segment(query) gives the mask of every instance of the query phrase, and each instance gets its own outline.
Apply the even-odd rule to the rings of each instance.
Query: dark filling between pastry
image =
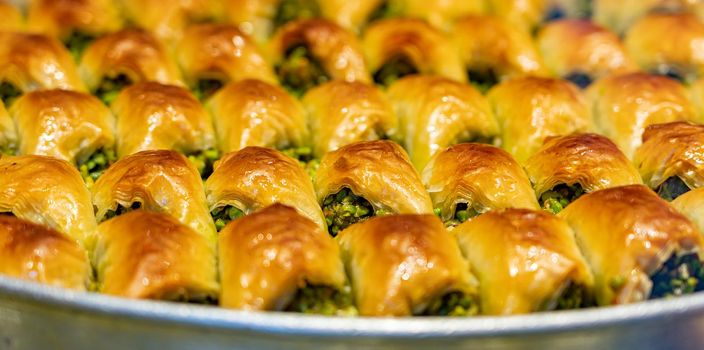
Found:
[[[365,199],[356,195],[348,188],[343,188],[338,193],[327,196],[324,201],[322,209],[325,217],[329,233],[335,237],[338,233],[351,225],[369,218],[376,215],[382,215],[386,213],[380,210],[375,211],[371,204]]]
[[[293,20],[315,18],[321,16],[320,6],[316,0],[281,0],[277,11],[274,18],[274,24],[275,28],[278,28]]]
[[[664,182],[655,190],[658,195],[662,198],[668,201],[671,201],[684,194],[691,190],[687,185],[679,176],[674,176],[669,178]]]
[[[368,18],[369,23],[380,20],[391,18],[398,17],[402,15],[402,9],[398,1],[383,1],[372,13]]]
[[[654,74],[664,76],[677,81],[681,83],[686,83],[685,74],[678,68],[666,65],[663,65],[650,73]]]
[[[480,214],[472,208],[468,208],[467,203],[458,203],[455,208],[455,212],[452,219],[445,221],[444,223],[446,227],[454,227],[463,223],[471,218],[478,216]],[[440,208],[436,209],[436,214],[439,209]]]
[[[101,82],[97,88],[95,92],[95,96],[102,100],[104,104],[109,105],[112,103],[121,91],[124,88],[132,84],[131,80],[126,74],[120,74],[115,77],[111,78],[105,77]]]
[[[212,174],[213,170],[213,166],[215,162],[220,158],[220,154],[218,150],[210,148],[211,149],[202,150],[191,154],[187,156],[188,160],[195,166],[201,176],[202,179],[206,179]]]
[[[319,60],[313,56],[308,47],[304,45],[295,45],[286,50],[283,61],[275,66],[276,72],[283,87],[288,90],[291,94],[299,98],[303,96],[307,90],[331,80],[327,74],[323,66]]]
[[[301,147],[293,147],[282,149],[281,152],[290,157],[296,159],[303,168],[304,168],[311,179],[315,179],[316,174],[320,164],[320,160],[313,158],[312,149],[306,145]]]
[[[64,42],[64,44],[71,54],[75,62],[79,62],[82,55],[85,50],[96,38],[95,36],[79,31],[74,31]]]
[[[309,314],[314,314],[331,316],[336,315],[352,315],[356,313],[353,303],[351,292],[341,291],[328,286],[321,286],[309,285],[298,290],[290,304],[286,307],[285,311]]]
[[[698,282],[704,277],[704,272],[701,262],[696,254],[688,254],[680,256],[674,254],[654,273],[650,277],[653,283],[653,287],[649,299],[678,296],[692,293],[704,289],[704,285]]]
[[[211,211],[211,215],[215,224],[216,228],[218,232],[224,228],[231,221],[239,218],[245,216],[244,212],[238,208],[230,205],[225,206],[217,208]]]
[[[119,204],[117,206],[115,210],[108,210],[105,215],[102,219],[101,222],[106,221],[117,216],[130,212],[137,209],[140,209],[142,205],[140,202],[133,202],[130,207],[124,207],[123,205]]]
[[[117,158],[113,149],[100,149],[91,154],[86,160],[79,163],[78,167],[82,177],[87,184],[93,184],[107,169],[111,165],[115,162]]]
[[[470,84],[483,94],[487,92],[494,86],[499,83],[499,77],[493,69],[490,68],[486,69],[469,69],[467,73]]]
[[[574,282],[570,282],[558,299],[554,308],[556,310],[567,310],[591,307],[595,305],[593,299],[585,286]]]
[[[578,8],[575,17],[585,19],[591,18],[592,14],[592,0],[577,0]],[[556,5],[551,7],[546,13],[543,22],[549,22],[562,19],[567,17],[567,13],[564,8]]]
[[[0,97],[5,105],[5,106],[9,106],[15,99],[22,95],[22,91],[15,86],[15,85],[8,82],[2,82],[0,85]]]
[[[543,209],[556,214],[561,211],[571,203],[585,193],[584,188],[579,184],[568,185],[564,184],[560,184],[545,192],[539,197],[539,203]]]
[[[405,76],[419,73],[418,70],[410,59],[404,55],[400,55],[390,59],[375,72],[373,76],[375,83],[387,87],[397,80]]]
[[[224,86],[223,80],[218,79],[199,79],[196,83],[192,90],[195,97],[201,102],[206,100],[216,93],[220,89]]]
[[[564,79],[569,81],[573,83],[582,89],[586,88],[587,87],[591,84],[593,80],[592,79],[588,74],[581,72],[573,72],[564,77]]]
[[[476,297],[460,292],[451,292],[431,302],[422,315],[427,316],[468,316],[477,315],[479,311],[479,305]]]

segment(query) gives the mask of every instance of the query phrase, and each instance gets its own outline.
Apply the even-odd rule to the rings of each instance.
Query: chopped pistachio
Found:
[[[327,74],[323,66],[312,54],[307,47],[303,45],[299,45],[288,49],[283,61],[275,65],[275,70],[283,87],[293,95],[298,98],[302,97],[308,90],[316,86],[331,80]]]
[[[344,188],[337,193],[326,197],[323,201],[323,211],[328,227],[329,233],[334,236],[347,227],[357,222],[362,221],[374,215],[382,215],[379,210],[375,211],[371,204],[363,198],[355,195],[349,188]]]
[[[238,208],[228,205],[223,207],[219,207],[211,211],[211,215],[214,221],[217,231],[221,230],[231,221],[244,216],[244,212]]]
[[[447,294],[446,294],[430,303],[426,310],[424,311],[423,315],[436,316],[470,316],[478,314],[479,310],[478,301],[476,297],[460,292],[452,292]]]
[[[353,305],[351,292],[348,287],[341,291],[331,287],[323,286],[314,286],[308,285],[298,290],[292,301],[286,309],[286,311],[333,316],[333,315],[344,316],[353,316],[357,314],[357,310]]]

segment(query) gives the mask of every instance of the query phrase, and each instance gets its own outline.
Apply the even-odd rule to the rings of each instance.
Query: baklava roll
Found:
[[[0,157],[16,154],[18,146],[18,141],[15,124],[6,109],[4,104],[0,98]]]
[[[420,177],[412,165],[405,151],[396,143],[386,140],[364,141],[351,144],[324,155],[314,180],[317,198],[323,210],[330,234],[335,235],[340,231],[353,224],[371,217],[392,214],[416,214],[433,213],[431,200],[422,183]]]
[[[452,146],[438,152],[430,161],[423,171],[422,180],[432,200],[435,211],[448,227],[453,227],[487,211],[514,207],[518,208],[539,209],[538,203],[528,178],[520,165],[511,155],[499,148],[490,145],[471,143],[465,143]]]
[[[383,93],[375,86],[358,82],[333,81],[314,88],[307,93],[302,100],[303,105],[308,115],[308,124],[311,130],[314,157],[318,158],[343,146],[359,141],[368,141],[380,139],[398,138],[398,122],[391,104]]]
[[[528,75],[547,75],[547,72],[529,34],[522,32],[500,18],[492,16],[468,16],[458,21],[452,33],[452,39],[459,52],[461,61],[471,84],[484,93],[496,84],[506,79]]]
[[[203,0],[171,1],[167,7],[163,0],[120,0],[124,15],[129,22],[135,26],[146,30],[150,32],[156,37],[170,46],[177,44],[182,37],[186,29],[190,24],[199,23],[210,20],[217,17],[217,5],[221,1]]]
[[[213,24],[193,25],[187,29],[178,47],[178,62],[184,74],[187,83],[200,100],[205,100],[227,83],[247,79],[257,79],[274,85],[278,82],[272,69],[255,43],[234,26]]]
[[[601,190],[587,194],[578,199],[557,215],[567,220],[574,231],[583,253],[594,274],[596,301],[600,305],[622,304],[657,298],[691,293],[696,290],[704,289],[704,283],[699,283],[704,276],[701,269],[701,255],[704,249],[701,233],[685,216],[679,213],[644,185],[630,185]]]
[[[31,0],[29,4],[27,26],[30,31],[42,33],[59,39],[65,44],[75,59],[79,59],[84,49],[99,36],[121,29],[123,23],[119,11],[118,6],[114,1],[103,0],[61,1],[53,0]]]
[[[432,155],[441,149],[454,144],[466,142],[493,143],[495,138],[499,133],[499,125],[492,112],[490,104],[477,90],[465,84],[437,76],[410,76],[398,80],[389,87],[388,94],[399,120],[400,132],[404,139],[403,143],[416,169],[422,170]]]
[[[154,81],[166,84],[182,85],[178,68],[172,61],[166,49],[156,38],[146,31],[135,29],[124,29],[124,30],[103,36],[96,40],[85,50],[80,63],[80,71],[90,91],[106,103],[110,104],[124,87],[134,83],[146,81]]]
[[[195,165],[203,178],[207,178],[212,171],[213,162],[219,157],[215,140],[211,117],[194,96],[185,88],[178,86],[161,84],[156,82],[142,82],[129,86],[122,91],[111,106],[117,120],[117,153],[120,158],[144,150],[171,149],[185,154]]]
[[[27,93],[18,98],[11,108],[10,113],[16,125],[19,139],[19,154],[27,154],[46,155],[66,160],[74,164],[79,168],[81,175],[89,186],[116,160],[114,145],[114,118],[109,109],[98,99],[85,93],[63,90],[40,90]]]
[[[295,96],[300,97],[309,89],[331,80],[357,81],[365,83],[372,82],[366,69],[364,57],[361,46],[353,34],[333,22],[322,19],[298,20],[288,24],[277,31],[271,42],[270,52],[276,73],[281,84]]]
[[[7,212],[19,218],[43,225],[60,232],[88,248],[91,247],[96,228],[96,222],[89,192],[84,183],[78,170],[68,162],[50,157],[29,155],[16,157],[8,156],[0,157],[0,212]]]
[[[695,120],[696,115],[694,107],[689,99],[685,88],[678,82],[665,77],[643,73],[629,73],[631,74],[609,76],[592,84],[587,91],[587,95],[591,108],[596,131],[613,140],[630,160],[634,156],[636,149],[641,145],[641,136],[645,128],[652,124],[664,123],[681,120]]]
[[[93,255],[97,278],[98,292],[130,298],[196,302],[212,302],[216,300],[219,292],[219,286],[217,282],[217,268],[215,252],[211,243],[201,235],[169,215],[145,210],[137,210],[114,218],[100,224],[98,228],[97,242]]]
[[[353,294],[361,316],[401,316],[422,315],[445,316],[470,316],[478,313],[477,282],[470,272],[470,267],[463,259],[457,244],[452,235],[448,234],[440,220],[435,215],[419,215],[408,214],[378,217],[350,227],[340,233],[338,240],[343,261],[349,271]]]
[[[561,77],[572,82],[583,89],[594,81],[608,75],[625,73],[637,70],[637,66],[628,53],[617,35],[598,25],[588,20],[560,20],[548,24],[541,29],[537,37],[537,44],[547,68],[553,76]]]
[[[222,288],[220,306],[239,309],[287,311],[328,315],[356,315],[336,242],[317,224],[297,212],[294,208],[280,204],[274,204],[227,225],[219,234],[219,266]]]
[[[704,39],[704,25],[693,14],[667,14],[662,13],[647,15],[635,23],[628,31],[625,38],[625,44],[631,55],[644,71],[667,76],[683,82],[692,82],[698,78],[704,77],[704,47],[701,43]]]
[[[50,228],[7,215],[0,215],[0,275],[76,290],[85,291],[90,284],[91,268],[86,252],[79,244],[62,234]]]
[[[457,238],[461,250],[479,281],[480,299],[480,307],[482,314],[489,315],[521,314],[539,311],[573,309],[593,306],[594,278],[577,245],[572,231],[565,221],[543,211],[524,209],[507,209],[489,212],[456,227],[452,232]]]
[[[305,157],[310,155],[310,149],[305,150],[309,140],[309,135],[306,125],[306,118],[304,110],[300,102],[285,92],[281,87],[257,80],[249,79],[230,83],[210,99],[206,105],[213,117],[219,145],[222,154],[237,151],[247,146],[258,146],[275,148],[285,151],[293,156]]]
[[[519,162],[523,163],[540,148],[547,137],[574,133],[591,131],[593,125],[587,101],[576,86],[566,81],[557,79],[532,77],[513,79],[499,84],[489,92],[488,97],[500,126],[502,130],[502,139],[501,146],[515,157]]]
[[[227,154],[220,160],[216,164],[215,170],[205,183],[206,198],[217,229],[221,230],[229,221],[276,203],[280,203],[296,208],[301,214],[314,222],[320,229],[325,230],[326,226],[321,210],[318,204],[312,182],[303,168],[293,159],[274,149],[259,147],[247,147],[239,151]]]
[[[44,35],[9,32],[0,32],[0,98],[8,107],[14,99],[25,92],[42,89],[50,89],[57,88],[71,90],[84,91],[85,88],[77,69],[68,51],[58,40]]]
[[[641,184],[642,180],[637,170],[630,161],[610,139],[600,135],[587,133],[553,137],[546,140],[543,146],[531,157],[526,161],[525,168],[542,208],[556,214],[583,194],[606,188],[634,184]]]
[[[385,86],[404,76],[414,74],[434,74],[466,83],[467,78],[458,54],[452,42],[446,35],[423,20],[403,18],[392,18],[378,21],[370,25],[363,35],[363,44],[367,60],[368,69],[372,72],[373,78],[376,83]]]
[[[0,18],[4,19],[0,23],[0,31],[20,31],[24,28],[24,23],[23,16],[19,8],[14,5],[8,0],[0,0]]]
[[[277,29],[292,21],[305,19],[318,18],[322,16],[322,7],[332,7],[327,4],[330,1],[312,0],[227,0],[224,2],[225,12],[225,17],[228,22],[235,24],[244,32],[262,42],[269,38]],[[359,0],[361,1],[348,2],[350,7],[359,6],[371,6],[367,2],[380,1],[378,0]]]
[[[546,18],[550,8],[550,0],[523,0],[519,1],[511,0],[486,0],[491,13],[507,21],[512,27],[529,34],[536,30],[539,26]]]
[[[92,188],[92,195],[97,221],[101,222],[139,208],[165,213],[174,217],[180,222],[188,226],[214,244],[216,233],[215,226],[207,208],[203,183],[194,165],[189,162],[186,157],[176,151],[166,150],[141,151],[125,157],[113,164],[98,180]]]
[[[657,124],[647,127],[642,137],[643,143],[636,152],[634,161],[639,170],[645,184],[656,192],[661,198],[670,201],[691,190],[704,186],[704,131],[704,126],[683,122],[672,122],[663,124]]]
[[[672,207],[673,207],[686,216],[696,225],[700,232],[704,232],[704,188],[696,188],[679,196],[671,202]],[[697,276],[701,282],[701,277],[704,277],[704,274]]]

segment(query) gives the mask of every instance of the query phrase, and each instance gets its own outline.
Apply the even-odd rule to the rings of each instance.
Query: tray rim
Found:
[[[474,338],[568,332],[654,321],[660,319],[685,317],[704,313],[704,292],[670,299],[663,299],[633,304],[572,311],[546,312],[508,316],[482,316],[466,318],[420,317],[407,318],[359,317],[354,318],[307,315],[277,312],[241,311],[209,306],[129,299],[90,292],[80,292],[7,277],[0,276],[0,294],[23,302],[71,311],[116,318],[139,320],[167,326],[180,326],[225,331],[243,331],[264,334],[291,336],[324,337],[415,338]],[[0,305],[5,301],[0,297]]]

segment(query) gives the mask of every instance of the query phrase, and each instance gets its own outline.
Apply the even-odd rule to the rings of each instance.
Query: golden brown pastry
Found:
[[[479,281],[481,312],[487,315],[500,315],[530,313],[535,311],[573,309],[591,306],[592,291],[594,279],[586,262],[580,253],[572,231],[565,221],[543,211],[524,209],[507,209],[487,213],[456,227],[452,232],[457,237],[461,250]]]
[[[592,0],[593,15],[592,17],[595,22],[610,29],[618,34],[624,33],[639,19],[643,16],[651,12],[680,12],[689,8],[695,1],[687,0],[622,0],[618,1],[608,0]]]
[[[101,176],[92,188],[92,195],[96,218],[100,222],[125,213],[138,208],[169,214],[214,244],[216,230],[208,211],[202,181],[195,167],[182,154],[169,150],[140,151],[117,161]]]
[[[321,7],[326,5],[328,1],[308,0],[299,1],[293,0],[227,0],[223,2],[224,4],[224,14],[226,21],[237,25],[241,31],[261,42],[267,40],[275,31],[278,28],[293,20],[314,18],[321,17]],[[355,2],[364,3],[368,1],[364,0]]]
[[[86,252],[74,241],[55,230],[8,215],[0,215],[0,275],[3,275],[60,287],[84,291],[90,283],[91,269]]]
[[[502,140],[501,147],[511,153],[520,163],[524,162],[539,149],[547,137],[589,131],[593,128],[590,113],[587,102],[579,89],[574,85],[566,81],[557,79],[532,77],[513,79],[499,84],[489,92],[488,97],[496,117],[502,130]]]
[[[696,188],[679,196],[671,202],[672,207],[673,207],[686,216],[696,225],[700,232],[704,232],[704,188]]]
[[[671,201],[689,190],[704,186],[704,126],[683,122],[672,122],[670,123],[650,125],[645,130],[642,137],[643,143],[636,152],[634,161],[646,185],[657,192],[662,198]]]
[[[59,88],[69,90],[86,91],[70,54],[58,40],[44,35],[9,32],[0,32],[0,85],[3,89],[0,93],[0,98],[7,105],[18,96],[25,92],[41,89]]]
[[[494,139],[499,133],[499,126],[486,99],[476,90],[465,84],[437,76],[409,76],[393,83],[388,90],[388,94],[398,118],[403,142],[416,169],[422,170],[432,155],[441,149],[456,143],[469,142],[493,143]]]
[[[643,70],[672,77],[681,81],[690,82],[704,76],[704,45],[701,44],[704,39],[704,25],[693,14],[650,14],[637,21],[628,31],[625,38],[625,44],[630,53]]]
[[[155,36],[167,44],[172,45],[176,44],[181,38],[186,27],[192,23],[199,23],[211,19],[217,15],[217,5],[221,1],[201,0],[181,0],[169,1],[167,5],[163,0],[120,0],[125,17],[131,23],[150,32]]]
[[[296,160],[274,149],[259,147],[247,147],[242,150],[224,155],[216,164],[215,170],[205,183],[206,198],[217,228],[221,229],[230,220],[276,203],[281,203],[295,208],[303,215],[314,222],[323,231],[326,227],[325,222],[321,211],[316,199],[314,188],[306,172]]]
[[[446,148],[436,153],[422,172],[422,179],[426,189],[430,194],[435,211],[449,227],[455,226],[471,218],[487,211],[514,207],[518,208],[539,209],[538,203],[528,178],[520,165],[511,155],[497,147],[489,145],[473,143],[463,143]]]
[[[123,23],[116,3],[108,0],[31,0],[29,6],[27,24],[29,30],[58,38],[65,43],[76,59],[80,57],[83,49],[99,36],[121,29]]]
[[[369,21],[382,18],[388,16],[396,15],[394,6],[389,6],[390,1],[386,0],[361,0],[357,1],[339,0],[320,1],[321,12],[322,16],[335,22],[342,27],[352,31],[357,34],[361,32],[363,28]]]
[[[0,3],[0,16],[3,20],[0,23],[0,31],[20,31],[24,27],[23,18],[22,14],[18,8],[10,2],[6,0],[2,0]]]
[[[0,157],[0,212],[8,212],[19,218],[27,220],[50,228],[65,234],[72,239],[90,249],[96,228],[96,222],[89,192],[75,167],[66,161],[50,157],[29,155],[16,157],[8,156]]]
[[[300,103],[278,86],[252,79],[229,83],[208,101],[207,106],[213,117],[220,149],[223,154],[229,152],[236,151],[248,146],[258,146],[282,149],[302,147],[308,144],[309,135],[306,125],[305,113]]]
[[[628,53],[617,35],[590,21],[573,19],[574,20],[561,20],[549,23],[540,30],[537,37],[537,45],[543,58],[545,65],[551,74],[571,81],[580,87],[585,88],[595,80],[611,74],[619,74],[637,70],[637,66]]]
[[[368,141],[387,138],[398,138],[398,122],[392,106],[385,95],[376,87],[368,84],[357,82],[332,81],[311,89],[304,97],[302,101],[308,116],[308,124],[311,130],[314,157],[319,157],[328,152],[357,141]]]
[[[426,22],[418,19],[398,18],[380,20],[370,25],[363,36],[363,44],[367,60],[367,65],[376,83],[387,86],[396,80],[406,75],[415,74],[434,74],[466,83],[467,78],[460,58],[450,39],[443,33]]]
[[[15,126],[13,121],[6,109],[4,104],[0,98],[0,157],[6,155],[13,155],[16,153],[18,145],[18,140]]]
[[[340,148],[323,156],[315,180],[317,198],[323,209],[329,232],[333,235],[350,225],[373,216],[392,214],[415,214],[432,213],[433,209],[429,195],[425,190],[418,174],[411,164],[405,151],[396,143],[386,140],[357,142]]]
[[[216,299],[219,291],[215,253],[210,242],[201,235],[179,222],[170,215],[142,210],[136,210],[99,224],[96,248],[92,254],[97,274],[98,291],[102,293],[132,298],[153,299],[198,302],[212,301]]]
[[[559,214],[572,226],[583,253],[594,274],[596,299],[599,305],[621,304],[668,296],[690,293],[703,287],[697,280],[691,281],[690,277],[700,274],[696,266],[704,249],[701,234],[692,223],[644,185],[631,185],[606,189],[587,194],[579,198]]]
[[[225,307],[249,310],[263,310],[292,311],[332,315],[339,314],[354,313],[349,294],[345,291],[346,279],[337,244],[327,233],[312,221],[301,215],[293,208],[280,204],[274,204],[227,225],[219,234],[219,265],[222,287],[220,305]]]
[[[420,314],[464,316],[477,314],[477,281],[469,272],[469,267],[462,257],[456,241],[445,230],[440,220],[433,215],[391,215],[371,219],[342,231],[338,239],[341,249],[342,258],[350,274],[353,292],[360,314],[366,316],[407,316]]]
[[[518,1],[512,0],[487,0],[487,4],[490,13],[504,19],[513,27],[524,32],[529,33],[533,31],[540,25],[549,9],[550,0],[522,0]]]
[[[530,36],[504,20],[494,16],[468,16],[458,21],[453,31],[452,36],[453,41],[458,50],[462,64],[467,73],[470,83],[483,92],[487,91],[494,85],[504,80],[527,75],[547,75],[547,72]]]
[[[461,17],[474,14],[484,14],[488,9],[488,4],[483,0],[453,0],[449,1],[443,0],[389,0],[381,2],[381,8],[378,8],[372,16],[376,19],[381,19],[391,17],[407,17],[423,19],[435,27],[445,30],[450,29],[454,21]]]
[[[612,141],[603,136],[589,133],[582,133],[548,138],[540,149],[526,161],[525,169],[535,190],[541,207],[556,214],[583,194],[606,188],[634,184],[642,184],[638,171]]]
[[[202,24],[192,26],[188,28],[179,44],[177,52],[178,61],[188,84],[199,99],[204,100],[228,82],[249,79],[257,79],[269,83],[276,84],[277,80],[273,71],[254,42],[232,25]]]
[[[300,97],[311,88],[331,80],[357,81],[365,83],[372,82],[366,69],[364,57],[361,46],[353,34],[331,21],[320,19],[310,19],[291,22],[277,31],[270,44],[271,57],[278,77],[283,87],[296,96]]]
[[[66,160],[78,166],[82,176],[88,185],[92,184],[115,159],[114,144],[114,118],[109,109],[98,99],[86,93],[62,90],[41,90],[27,93],[18,98],[11,108],[10,113],[16,125],[19,138],[19,154],[27,154],[46,155]]]
[[[111,102],[123,88],[131,84],[144,81],[154,81],[166,84],[182,85],[178,68],[173,62],[166,49],[155,37],[145,31],[137,29],[124,29],[124,30],[100,37],[87,48],[82,57],[80,67],[81,73],[89,89],[107,104]]]
[[[681,120],[695,120],[695,110],[687,95],[686,91],[682,85],[670,78],[642,73],[632,73],[628,74],[611,76],[600,80],[591,85],[587,91],[587,95],[594,119],[596,131],[612,139],[630,160],[641,143],[641,136],[644,130],[648,125]]]
[[[212,163],[218,155],[215,149],[215,136],[210,116],[195,97],[185,88],[178,86],[161,84],[156,82],[143,82],[129,86],[122,91],[112,105],[117,121],[117,133],[118,137],[117,152],[120,158],[143,150],[172,149],[188,155],[190,159],[194,161],[201,175],[205,178],[212,172]]]

